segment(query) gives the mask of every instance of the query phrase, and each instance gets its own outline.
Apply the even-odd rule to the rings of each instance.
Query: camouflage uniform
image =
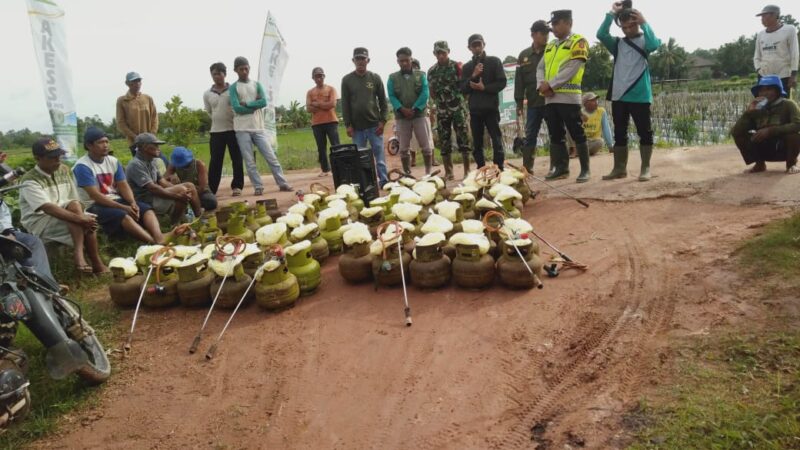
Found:
[[[446,66],[433,65],[428,71],[428,81],[431,93],[431,97],[436,111],[436,128],[440,143],[441,155],[450,155],[452,147],[452,129],[455,128],[456,134],[456,139],[460,152],[470,152],[470,146],[467,115],[464,98],[459,89],[458,82],[460,78],[461,64],[450,60]]]

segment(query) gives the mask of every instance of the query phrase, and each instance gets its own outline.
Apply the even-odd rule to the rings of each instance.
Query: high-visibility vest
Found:
[[[557,39],[552,40],[546,47],[544,56],[545,60],[545,79],[549,82],[556,77],[562,64],[573,59],[588,59],[588,50],[585,39],[580,35],[576,34],[572,34],[569,38],[559,44]],[[572,79],[560,87],[553,90],[557,93],[574,94],[581,94],[582,90],[581,85],[584,72],[584,66],[582,66]]]

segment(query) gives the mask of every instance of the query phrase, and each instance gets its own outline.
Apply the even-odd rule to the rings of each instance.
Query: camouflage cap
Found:
[[[433,49],[434,54],[439,53],[437,52],[443,51],[449,53],[450,51],[449,45],[448,45],[447,41],[442,40],[440,41],[436,41],[434,44],[434,51]]]

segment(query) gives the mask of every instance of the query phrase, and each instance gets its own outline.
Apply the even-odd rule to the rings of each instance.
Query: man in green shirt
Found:
[[[423,154],[426,175],[431,172],[433,154],[431,144],[431,137],[428,131],[428,120],[426,115],[429,92],[426,74],[419,70],[414,70],[412,66],[412,52],[407,46],[396,51],[397,61],[401,70],[390,75],[387,84],[387,88],[389,99],[395,112],[397,131],[400,147],[400,154],[404,172],[410,175],[410,148],[412,131],[416,138]]]
[[[363,47],[356,47],[354,51],[352,60],[356,69],[342,79],[341,90],[343,121],[348,135],[359,148],[365,148],[368,140],[375,160],[381,187],[388,182],[388,175],[385,161],[383,143],[383,133],[388,114],[386,95],[381,77],[374,73],[367,70],[367,66],[370,60],[368,50]]]
[[[537,90],[537,68],[547,45],[550,29],[545,20],[536,20],[530,28],[532,41],[532,45],[522,51],[519,55],[515,78],[515,99],[517,106],[517,116],[522,118],[525,100],[527,100],[527,113],[525,125],[525,143],[522,149],[523,165],[529,172],[533,171],[537,138],[544,118],[545,100]]]
[[[751,90],[755,98],[733,128],[731,134],[747,165],[755,163],[746,173],[766,172],[766,161],[785,161],[787,174],[800,174],[800,168],[797,164],[800,145],[800,109],[796,103],[791,100],[782,97],[785,93],[781,80],[777,75],[763,76]]]

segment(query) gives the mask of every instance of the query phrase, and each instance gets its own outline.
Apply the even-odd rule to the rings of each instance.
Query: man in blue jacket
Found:
[[[640,12],[634,9],[624,9],[622,2],[612,3],[612,10],[607,14],[596,36],[614,57],[614,68],[606,100],[612,101],[612,113],[614,125],[614,167],[611,173],[602,177],[605,181],[627,177],[628,143],[628,125],[632,116],[640,141],[641,167],[639,181],[650,181],[650,162],[653,146],[653,137],[650,106],[653,100],[650,72],[647,59],[649,54],[658,49],[661,43]],[[625,37],[611,37],[610,32],[611,23],[616,20]]]

